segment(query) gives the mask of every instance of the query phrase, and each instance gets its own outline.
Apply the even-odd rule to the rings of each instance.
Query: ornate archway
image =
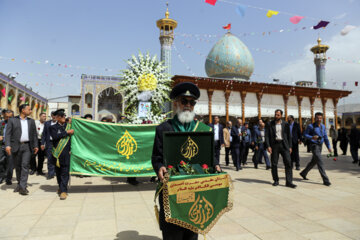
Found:
[[[13,89],[11,89],[8,93],[7,105],[7,109],[12,110],[12,111],[16,112],[15,99],[15,93]]]
[[[97,104],[98,104],[97,108],[97,112],[108,112],[112,114],[115,118],[114,120],[116,123],[119,119],[123,111],[123,102],[122,104],[123,99],[122,96],[119,91],[112,87],[110,87],[105,89],[98,94],[98,99]],[[98,120],[100,119],[95,119]]]

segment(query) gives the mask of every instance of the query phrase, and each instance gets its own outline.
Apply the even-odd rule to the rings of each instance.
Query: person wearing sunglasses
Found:
[[[53,141],[52,159],[55,163],[55,169],[57,181],[59,188],[57,192],[60,196],[60,200],[65,200],[67,197],[67,188],[69,180],[70,162],[70,144],[71,146],[70,138],[74,133],[74,129],[70,129],[71,120],[70,118],[67,124],[66,120],[65,109],[60,109],[54,112],[57,122],[55,125],[50,126],[50,136],[52,137]]]
[[[152,155],[152,165],[160,181],[164,181],[164,176],[167,171],[166,167],[164,166],[163,149],[163,132],[192,132],[194,131],[199,132],[204,131],[208,132],[212,130],[210,127],[200,121],[194,120],[195,116],[194,107],[196,105],[196,101],[200,96],[200,90],[196,85],[190,82],[184,82],[176,85],[172,90],[169,98],[173,100],[173,109],[175,116],[159,125],[156,129]],[[159,218],[160,229],[162,230],[163,238],[165,240],[174,239],[193,240],[199,239],[197,234],[187,229],[165,221],[165,216],[163,204],[163,194],[159,194],[159,201],[160,205]],[[221,171],[218,160],[214,157],[214,165],[216,170],[220,172]],[[213,151],[211,148],[209,151]]]

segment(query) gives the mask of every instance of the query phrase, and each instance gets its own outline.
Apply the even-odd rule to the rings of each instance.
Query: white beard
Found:
[[[176,112],[178,119],[182,124],[189,123],[194,120],[195,114],[195,112],[194,111],[184,110],[186,111],[181,111],[179,107],[177,107]]]

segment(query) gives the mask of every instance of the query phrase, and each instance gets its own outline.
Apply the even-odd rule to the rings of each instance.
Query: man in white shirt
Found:
[[[45,152],[41,147],[36,155],[32,155],[32,157],[30,163],[30,169],[31,169],[29,174],[32,175],[36,172],[37,172],[37,175],[45,175],[43,172],[43,167]],[[40,113],[39,116],[40,119],[35,121],[38,139],[38,143],[40,147],[41,145],[41,140],[44,128],[44,125],[46,121],[46,114],[44,113]],[[36,165],[36,156],[38,157],[38,161]]]
[[[31,155],[32,154],[37,154],[38,150],[38,142],[36,128],[34,120],[27,117],[32,113],[29,104],[22,104],[19,108],[20,115],[9,119],[6,127],[5,140],[5,149],[8,155],[12,156],[15,164],[17,181],[18,181],[18,185],[14,191],[14,192],[18,192],[22,195],[28,195],[27,185]]]
[[[209,126],[213,129],[214,137],[215,155],[215,157],[220,164],[220,153],[221,147],[224,147],[223,126],[218,122],[220,121],[219,116],[214,116],[214,124],[209,124]]]

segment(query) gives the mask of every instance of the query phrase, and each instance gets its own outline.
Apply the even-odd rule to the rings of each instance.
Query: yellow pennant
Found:
[[[268,10],[267,14],[265,15],[269,18],[270,18],[274,15],[278,15],[279,12],[278,11]]]

